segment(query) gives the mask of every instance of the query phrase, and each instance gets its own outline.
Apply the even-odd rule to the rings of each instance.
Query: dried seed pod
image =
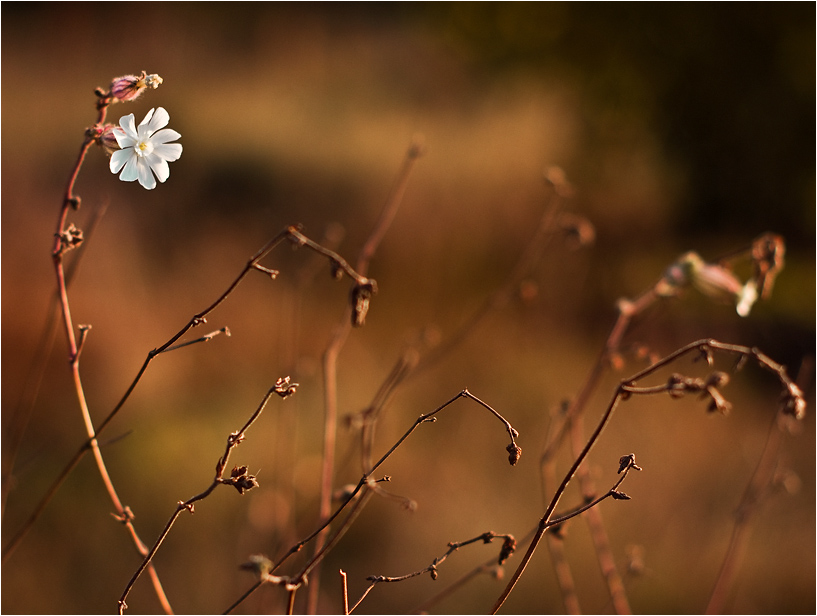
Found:
[[[616,490],[612,490],[610,493],[613,499],[618,500],[630,500],[631,498],[630,496],[622,492]]]
[[[507,535],[504,541],[498,560],[498,564],[501,565],[511,556],[517,547],[517,543],[515,539],[512,535]]]
[[[511,443],[505,448],[509,453],[508,459],[511,466],[515,466],[518,462],[521,455],[522,449],[515,443]]]
[[[351,292],[351,298],[352,314],[351,319],[353,327],[359,327],[365,324],[365,320],[368,312],[370,300],[377,290],[376,283],[372,280],[367,280],[367,282],[358,284],[354,286]]]

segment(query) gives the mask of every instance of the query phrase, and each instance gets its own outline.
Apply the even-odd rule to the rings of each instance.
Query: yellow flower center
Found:
[[[147,141],[142,141],[137,143],[134,149],[137,155],[141,157],[146,155],[149,153],[150,145]]]

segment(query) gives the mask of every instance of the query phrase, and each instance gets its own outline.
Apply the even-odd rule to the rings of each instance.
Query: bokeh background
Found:
[[[76,186],[83,208],[71,218],[80,228],[106,206],[70,292],[74,320],[94,326],[82,356],[82,371],[93,415],[99,422],[121,398],[149,351],[165,341],[220,294],[257,249],[288,224],[299,223],[313,240],[328,237],[353,262],[387,197],[411,139],[422,134],[427,152],[417,163],[401,210],[370,268],[380,287],[365,327],[352,333],[339,358],[340,414],[365,409],[406,345],[447,339],[504,280],[532,235],[548,199],[542,171],[557,164],[576,190],[567,206],[596,227],[595,244],[579,248],[561,239],[551,243],[519,294],[490,314],[452,353],[396,391],[378,428],[376,450],[382,453],[416,420],[466,387],[505,415],[519,431],[523,455],[518,468],[507,466],[503,426],[476,405],[460,400],[410,439],[383,468],[393,492],[416,500],[416,512],[376,498],[325,562],[320,612],[342,611],[338,568],[348,572],[350,600],[358,598],[369,575],[401,575],[426,567],[453,542],[491,531],[524,537],[545,510],[538,462],[555,409],[579,389],[615,318],[615,301],[646,290],[678,255],[691,249],[712,260],[771,230],[786,237],[788,262],[770,301],[758,304],[747,320],[693,292],[650,311],[624,339],[663,354],[703,336],[760,348],[800,378],[813,402],[815,285],[815,8],[813,3],[337,3],[2,3],[2,401],[5,544],[85,437],[58,334],[31,414],[22,413],[55,285],[49,254],[62,192],[86,128],[95,121],[94,90],[122,73],[159,73],[165,84],[134,102],[111,107],[108,121],[163,105],[185,149],[166,183],[150,192],[112,176],[102,151],[90,151]],[[282,271],[276,282],[252,276],[208,322],[233,334],[158,358],[103,440],[110,473],[145,542],[152,543],[176,505],[207,487],[227,435],[240,427],[278,376],[291,375],[301,388],[290,401],[274,400],[232,459],[257,473],[262,487],[241,497],[225,487],[180,519],[154,562],[178,613],[221,613],[253,582],[238,566],[256,552],[275,558],[316,526],[323,415],[320,357],[344,311],[349,286],[323,273],[302,284],[315,262],[311,253],[283,248],[264,263]],[[749,368],[724,391],[735,406],[729,417],[707,415],[703,401],[656,398],[626,403],[588,462],[600,489],[613,484],[619,456],[633,451],[644,470],[621,486],[634,499],[600,507],[634,612],[695,613],[704,609],[730,536],[736,507],[759,458],[779,391],[770,374]],[[90,458],[80,464],[2,571],[3,613],[110,613],[140,561],[111,510]],[[737,613],[813,613],[815,609],[815,433],[812,409],[798,431],[788,436],[780,464],[789,481],[759,507],[727,608]],[[499,546],[472,546],[451,556],[434,582],[427,576],[374,589],[359,613],[406,613],[497,551]],[[612,610],[583,522],[570,525],[565,544],[584,612]],[[564,611],[544,544],[504,608],[509,614]],[[431,610],[438,613],[479,613],[489,610],[505,583],[482,576]],[[355,431],[340,427],[336,486],[356,482],[361,475]],[[588,426],[596,421],[620,378],[644,366],[635,360],[605,377],[588,408]],[[267,587],[239,607],[237,613],[281,612],[284,593]],[[128,598],[133,614],[159,610],[145,577]],[[643,552],[644,568],[638,576],[625,573],[633,549]],[[557,465],[561,474],[571,463],[565,452]]]

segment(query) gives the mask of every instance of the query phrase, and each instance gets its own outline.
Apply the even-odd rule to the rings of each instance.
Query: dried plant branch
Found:
[[[324,448],[322,462],[319,514],[324,519],[330,514],[335,460],[337,421],[337,359],[352,327],[363,325],[368,311],[370,298],[377,290],[377,286],[359,281],[352,291],[351,305],[347,307],[341,323],[335,330],[323,355],[324,395]],[[358,257],[357,270],[365,276],[376,250],[392,223],[402,202],[414,164],[425,150],[419,137],[409,147],[391,193]],[[315,613],[320,585],[320,570],[315,572],[309,592],[307,613]],[[325,532],[318,536],[314,550],[319,552],[326,537]]]
[[[552,537],[561,537],[561,531],[569,520],[591,510],[604,500],[611,497],[615,500],[629,500],[629,496],[618,490],[631,469],[642,470],[635,463],[635,454],[629,454],[619,458],[619,474],[623,473],[608,491],[599,497],[594,496],[585,500],[583,504],[561,514],[550,521],[550,526],[553,530],[548,534]],[[426,613],[427,609],[434,605],[477,576],[484,573],[490,573],[497,579],[502,579],[503,575],[502,568],[495,559],[491,559],[478,566],[463,576],[452,584],[424,602],[414,613]],[[523,544],[532,539],[537,529],[533,529],[517,543]]]
[[[760,501],[764,496],[762,492],[769,488],[773,478],[773,473],[781,439],[781,433],[778,427],[778,418],[775,417],[770,426],[762,456],[735,512],[735,520],[728,546],[704,613],[709,614],[723,614],[729,591],[734,580],[734,575],[743,553],[748,536],[750,519],[757,510]]]
[[[192,317],[186,325],[161,346],[150,351],[134,379],[118,403],[96,429],[94,438],[89,438],[78,450],[72,459],[49,488],[41,501],[35,508],[33,513],[4,549],[3,554],[4,560],[16,548],[45,509],[48,503],[76,465],[93,446],[94,439],[99,436],[123,407],[141,380],[151,362],[159,355],[166,351],[187,344],[173,345],[191,329],[207,322],[207,317],[233,293],[240,283],[250,272],[258,269],[258,263],[284,241],[290,239],[298,245],[305,246],[329,259],[333,266],[337,265],[340,271],[344,271],[360,285],[376,285],[375,281],[360,275],[341,257],[332,251],[324,248],[303,235],[296,226],[289,226],[271,239],[253,255],[240,273],[227,288],[209,307]],[[70,329],[70,339],[72,343],[73,354],[77,355],[77,348],[72,329]],[[60,286],[60,296],[64,295],[64,285]],[[266,274],[272,271],[261,268]],[[61,245],[69,240],[61,241]]]
[[[208,342],[218,335],[223,334],[228,337],[231,335],[229,328],[225,326],[219,329],[209,333],[197,339],[185,342],[167,348],[162,352],[168,352],[190,345],[203,342]]]
[[[460,548],[480,541],[485,544],[492,543],[494,539],[500,537],[504,541],[496,564],[502,565],[513,553],[517,544],[512,534],[497,534],[490,530],[474,538],[460,542],[449,542],[447,551],[442,556],[435,558],[433,562],[425,568],[411,573],[396,577],[377,575],[368,577],[370,584],[358,601],[351,608],[348,613],[354,612],[373,588],[380,583],[390,583],[404,581],[424,574],[429,573],[432,580],[436,580],[438,576],[437,568],[453,553]]]
[[[147,547],[140,539],[133,525],[130,510],[122,504],[108,472],[97,440],[98,432],[95,428],[90,414],[79,368],[80,354],[90,326],[80,326],[80,340],[76,340],[68,295],[68,281],[64,260],[65,254],[78,248],[84,241],[84,233],[72,223],[66,226],[69,210],[79,210],[80,198],[74,195],[74,187],[86,155],[91,146],[95,143],[99,128],[105,119],[109,102],[104,102],[100,99],[97,105],[98,116],[96,127],[87,130],[75,164],[69,176],[59,213],[52,252],[52,259],[56,277],[58,302],[68,348],[69,364],[74,390],[87,436],[87,446],[80,449],[79,458],[88,450],[92,452],[100,477],[119,518],[127,528],[135,548],[141,554],[146,553]],[[151,569],[151,576],[156,595],[165,613],[173,613],[155,570]],[[30,526],[25,526],[15,536],[15,541],[4,550],[4,557],[11,553],[25,535]],[[61,477],[65,477],[75,465],[74,461]],[[35,508],[35,512],[44,510],[44,506]],[[49,490],[47,494],[55,494],[55,490]],[[32,523],[37,517],[31,517]]]
[[[565,614],[580,614],[581,610],[571,568],[566,558],[563,539],[565,526],[561,525],[547,535],[547,542],[557,582],[562,598]],[[540,468],[542,479],[543,497],[547,498],[551,491],[556,489],[557,484],[556,465],[556,456],[551,456],[540,459]],[[550,442],[553,436],[551,430],[559,423],[559,418],[552,416],[546,441]],[[559,412],[566,413],[569,407],[569,402],[563,402],[559,407]],[[547,500],[542,505],[546,506]],[[533,533],[528,538],[532,537]]]
[[[707,379],[695,379],[679,378],[675,374],[661,387],[637,387],[635,383],[686,355],[695,354],[705,359],[710,366],[713,362],[713,350],[739,356],[738,360],[754,359],[757,364],[775,374],[784,389],[778,409],[779,413],[801,419],[805,412],[805,401],[799,387],[788,377],[785,367],[775,362],[757,349],[705,339],[697,341],[679,349],[620,383],[613,397],[594,431],[562,481],[540,521],[535,534],[522,560],[505,589],[492,608],[492,613],[496,613],[512,591],[531,559],[546,530],[553,525],[553,512],[570,482],[609,422],[620,401],[625,400],[632,395],[647,395],[665,393],[675,397],[688,393],[697,393],[710,398],[709,410],[724,411],[723,398],[718,395],[717,388],[723,382],[721,373],[715,373]]]
[[[51,355],[56,337],[58,321],[60,317],[59,294],[55,291],[50,303],[40,339],[25,381],[22,395],[12,415],[12,422],[8,429],[10,435],[8,449],[4,452],[2,488],[2,506],[4,511],[7,497],[13,483],[11,479],[13,475],[16,459],[35,404],[37,400],[49,357]],[[87,224],[83,242],[72,252],[73,258],[65,270],[66,287],[70,288],[72,282],[76,276],[88,246],[107,209],[107,201],[101,206],[94,209]],[[15,542],[9,542],[9,547],[15,546]],[[7,556],[4,549],[3,560]]]
[[[350,424],[360,428],[361,434],[361,465],[363,469],[371,467],[376,425],[381,412],[397,388],[405,379],[419,360],[419,354],[412,348],[408,348],[398,359],[392,370],[381,385],[368,407],[358,414],[347,419]]]
[[[770,423],[763,451],[734,515],[734,524],[728,547],[717,578],[713,587],[705,613],[710,614],[725,613],[729,590],[732,586],[735,574],[743,555],[749,535],[749,523],[763,502],[772,495],[781,483],[784,487],[791,476],[789,472],[780,468],[781,449],[786,431],[786,424],[798,418],[791,415],[777,415]]]
[[[509,461],[513,466],[518,461],[521,451],[515,440],[518,436],[518,432],[500,413],[465,389],[460,392],[431,412],[419,416],[412,425],[362,477],[354,489],[349,492],[341,505],[309,535],[296,543],[280,558],[276,560],[272,572],[278,570],[288,559],[321,534],[327,535],[330,526],[349,505],[352,510],[339,525],[330,539],[324,542],[298,574],[288,578],[290,586],[296,590],[306,583],[306,578],[315,568],[346,531],[371,496],[376,483],[390,481],[391,477],[385,476],[380,480],[373,479],[373,475],[386,461],[414,432],[421,424],[435,422],[436,415],[461,398],[470,399],[487,410],[503,423],[510,438],[510,444],[505,448],[509,453]],[[228,608],[225,613],[229,613],[263,584],[257,583]]]
[[[349,615],[348,591],[347,580],[347,576],[345,572],[341,569],[340,574],[342,581],[342,591],[344,611],[343,612],[345,616]]]
[[[193,512],[195,503],[208,497],[220,484],[231,485],[241,494],[259,485],[246,466],[234,466],[227,476],[230,456],[262,413],[271,396],[291,397],[300,386],[286,377],[278,380],[242,427],[228,436],[226,446],[216,465],[214,479],[204,491],[178,504],[150,550],[135,532],[133,511],[122,502],[106,467],[99,438],[128,400],[157,355],[231,334],[226,326],[192,340],[183,340],[190,330],[203,324],[253,270],[275,280],[279,272],[260,262],[285,241],[316,253],[318,261],[328,258],[334,279],[348,275],[352,283],[342,322],[336,327],[323,356],[325,418],[317,527],[303,540],[278,539],[280,546],[293,545],[277,563],[257,554],[241,567],[253,571],[259,579],[228,611],[233,609],[263,585],[277,585],[286,593],[286,613],[293,613],[298,590],[310,583],[307,612],[315,613],[320,585],[320,567],[327,554],[337,546],[374,494],[400,500],[405,505],[414,501],[391,494],[381,486],[391,477],[373,475],[422,423],[437,421],[437,414],[462,397],[477,403],[502,422],[511,440],[506,448],[510,465],[516,465],[523,451],[516,442],[519,434],[501,414],[465,389],[430,413],[424,414],[374,463],[375,432],[380,416],[398,387],[458,345],[487,314],[507,301],[540,259],[547,242],[562,228],[584,243],[592,240],[593,228],[581,217],[562,211],[562,201],[572,192],[559,168],[545,174],[551,193],[534,236],[500,286],[446,342],[422,356],[417,345],[405,349],[375,394],[369,407],[350,419],[360,431],[361,479],[357,484],[333,491],[338,409],[337,361],[352,328],[364,325],[378,283],[368,276],[369,265],[396,216],[412,169],[423,148],[417,140],[411,144],[390,195],[362,248],[354,268],[332,249],[303,235],[299,226],[288,226],[256,252],[225,291],[160,347],[151,350],[122,398],[98,426],[94,424],[79,365],[86,344],[92,344],[91,325],[74,324],[68,290],[95,221],[87,232],[71,223],[68,215],[82,204],[74,189],[90,146],[104,144],[103,133],[115,130],[104,123],[110,103],[134,99],[145,86],[146,74],[116,79],[109,91],[97,89],[97,123],[87,130],[63,194],[51,253],[56,281],[54,321],[47,322],[41,353],[35,358],[32,386],[22,393],[21,412],[12,426],[12,445],[4,461],[4,480],[10,475],[60,319],[67,345],[71,384],[85,428],[85,441],[3,552],[3,561],[13,552],[86,452],[91,452],[117,520],[125,526],[135,548],[144,557],[119,599],[119,614],[125,613],[128,594],[146,570],[165,613],[173,613],[152,562],[183,510]],[[673,373],[661,384],[642,383],[688,354],[705,360],[711,368],[715,353],[735,356],[735,372],[749,360],[776,375],[784,390],[761,457],[747,487],[735,519],[733,535],[707,609],[711,612],[723,610],[748,533],[748,522],[777,481],[782,437],[775,427],[803,418],[806,404],[800,387],[787,376],[786,369],[755,348],[724,344],[708,338],[682,347],[621,382],[589,439],[583,436],[584,409],[605,368],[623,366],[623,339],[632,322],[660,300],[676,297],[692,286],[715,300],[733,302],[738,315],[746,316],[758,299],[767,299],[784,264],[785,244],[780,236],[765,233],[743,250],[710,263],[690,251],[669,266],[656,284],[634,300],[620,299],[617,319],[581,390],[554,427],[541,460],[544,492],[552,497],[543,504],[544,514],[525,540],[529,547],[492,611],[499,610],[522,576],[545,532],[556,559],[565,565],[560,580],[566,608],[579,612],[568,564],[559,554],[562,544],[554,540],[572,519],[585,514],[616,613],[629,612],[629,605],[611,553],[598,504],[607,499],[629,500],[619,488],[631,470],[640,470],[632,453],[619,458],[618,477],[609,491],[598,493],[584,463],[620,403],[633,396],[667,395],[676,399],[690,393],[705,401],[710,412],[729,413],[731,405],[722,392],[730,375],[715,370],[702,378]],[[424,604],[430,605],[479,574],[491,571],[501,579],[501,565],[512,556],[517,544],[515,537],[487,532],[466,541],[448,544],[448,550],[423,569],[399,577],[373,576],[360,599],[350,608],[346,572],[340,570],[344,614],[355,612],[376,584],[404,581],[427,573],[436,580],[439,566],[460,547],[504,538],[499,558],[478,567]],[[556,489],[555,453],[569,435],[573,464]],[[288,559],[311,542],[315,550],[292,576],[275,574]],[[580,482],[581,503],[571,510],[555,512],[570,483]],[[749,259],[753,273],[744,283],[734,271],[735,263]],[[342,503],[332,511],[332,495],[343,492]],[[2,502],[4,507],[8,482],[4,481]]]
[[[728,280],[729,271],[724,266],[713,270],[712,266],[696,276],[687,263],[689,253],[669,266],[655,284],[633,300],[621,299],[617,303],[618,316],[607,338],[603,349],[598,356],[578,394],[573,399],[562,419],[561,427],[556,431],[542,455],[543,461],[554,455],[566,435],[575,416],[582,412],[598,384],[605,368],[610,364],[618,368],[622,367],[621,348],[622,339],[633,321],[644,314],[658,301],[678,296],[685,288],[700,278],[708,279],[717,276]],[[751,260],[755,276],[746,283],[762,289],[761,298],[767,299],[774,280],[784,266],[785,245],[782,238],[774,234],[766,233],[755,239],[749,247],[741,249],[718,262],[728,263],[748,256]],[[709,291],[717,296],[718,289]]]
[[[547,534],[547,542],[553,564],[557,582],[562,596],[565,614],[582,614],[581,610],[572,571],[565,555],[563,535],[555,530]]]
[[[567,434],[571,434],[571,442],[574,456],[578,456],[584,441],[581,416],[605,369],[610,364],[619,368],[624,364],[621,355],[621,342],[632,321],[643,314],[658,301],[679,295],[687,285],[693,284],[712,297],[733,297],[738,303],[737,312],[745,316],[754,300],[755,290],[761,289],[760,299],[768,299],[774,280],[784,266],[785,243],[781,237],[767,232],[755,239],[751,245],[719,260],[717,265],[706,264],[694,253],[688,253],[669,266],[657,282],[634,300],[619,299],[618,306],[619,315],[601,351],[576,397],[570,402],[558,428],[554,431],[540,459],[540,463],[543,473]],[[616,613],[629,613],[629,607],[624,588],[612,557],[599,510],[594,510],[587,517],[600,565],[604,575]],[[748,258],[752,262],[753,276],[742,288],[731,272],[731,263]],[[578,476],[585,492],[593,492],[592,481],[585,470],[580,470]],[[567,563],[562,562],[561,570],[565,580]]]
[[[144,571],[150,564],[156,553],[168,535],[176,520],[183,511],[194,512],[194,504],[207,497],[220,485],[231,485],[241,494],[258,486],[256,477],[249,474],[247,466],[234,467],[228,479],[224,477],[230,455],[233,449],[239,445],[244,439],[247,431],[260,416],[272,396],[277,395],[283,399],[287,398],[296,392],[298,384],[291,382],[290,377],[278,378],[274,386],[270,388],[255,411],[242,427],[228,436],[224,454],[217,462],[215,476],[210,486],[202,492],[185,501],[180,501],[161,533],[139,567],[129,581],[119,600],[119,613],[123,614],[127,608],[126,599],[136,582]]]

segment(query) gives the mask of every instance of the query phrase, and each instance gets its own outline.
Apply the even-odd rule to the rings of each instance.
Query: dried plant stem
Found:
[[[276,571],[294,554],[299,552],[303,547],[321,534],[328,535],[328,528],[349,505],[351,510],[332,535],[314,554],[298,574],[290,578],[278,578],[278,581],[285,580],[290,587],[297,589],[306,582],[307,576],[311,574],[329,551],[343,535],[371,497],[376,483],[390,481],[390,477],[386,476],[379,480],[373,479],[373,475],[385,462],[414,432],[422,423],[431,423],[436,421],[436,415],[461,398],[470,399],[490,412],[503,424],[510,437],[509,449],[516,446],[515,440],[518,433],[504,417],[489,405],[472,394],[467,389],[460,392],[431,412],[419,416],[412,425],[362,477],[355,488],[338,508],[309,535],[295,544],[280,558],[276,560],[272,572]],[[229,613],[263,584],[263,580],[255,584],[224,612]],[[313,583],[310,577],[309,584]]]
[[[333,488],[336,442],[337,418],[337,360],[341,350],[352,328],[352,307],[347,305],[341,322],[335,330],[323,355],[324,397],[324,442],[321,475],[321,485],[319,513],[322,519],[327,518],[331,510],[331,499]],[[359,255],[355,268],[363,277],[367,274],[369,265],[378,247],[392,223],[402,202],[414,164],[424,151],[420,140],[415,140],[409,147],[391,193]],[[314,614],[317,608],[317,602],[320,589],[320,569],[316,569],[310,584],[307,603],[307,613]],[[318,535],[314,548],[316,554],[320,552],[326,537],[327,529]]]
[[[136,582],[151,562],[179,516],[184,511],[193,512],[195,503],[207,497],[221,484],[232,485],[238,489],[240,493],[256,485],[255,478],[244,473],[233,472],[230,479],[225,479],[223,475],[227,467],[231,452],[236,447],[244,440],[246,432],[260,416],[272,395],[277,394],[283,398],[294,393],[293,385],[286,379],[281,379],[272,387],[268,391],[255,411],[239,431],[229,434],[224,453],[217,463],[215,477],[207,489],[185,501],[180,501],[150,551],[145,554],[145,558],[128,583],[119,600],[119,613],[123,614],[127,608],[126,599]]]
[[[634,394],[649,395],[665,392],[682,393],[685,389],[677,390],[679,382],[671,378],[665,385],[654,387],[639,387],[634,384],[685,355],[696,353],[711,363],[713,351],[719,351],[735,355],[742,359],[753,359],[762,367],[774,373],[785,390],[781,404],[780,412],[798,417],[802,416],[805,403],[798,387],[787,375],[785,367],[775,362],[755,348],[726,344],[708,338],[694,342],[681,348],[659,360],[643,370],[620,382],[612,399],[591,436],[584,446],[560,484],[540,521],[529,547],[505,589],[493,606],[491,613],[496,613],[501,607],[514,588],[530,561],[544,533],[559,521],[551,519],[554,510],[570,482],[609,422],[620,401]],[[682,382],[682,387],[688,386],[690,391],[700,393],[704,391],[709,392],[715,403],[715,395],[708,391],[703,382],[697,382],[686,384]]]
[[[548,527],[559,527],[573,518],[593,509],[600,503],[608,498],[624,498],[616,492],[618,487],[624,482],[631,467],[627,467],[622,475],[606,493],[587,502],[552,519]],[[478,575],[487,572],[496,571],[497,565],[496,559],[491,559],[473,569],[452,584],[424,602],[414,613],[426,613],[429,608]],[[520,540],[518,544],[524,544],[531,540],[538,529],[534,528]],[[566,605],[572,605],[575,609],[566,611],[570,613],[581,613],[576,602],[566,601]],[[556,535],[551,535],[557,541],[561,541]]]
[[[557,582],[561,592],[566,614],[581,614],[581,610],[571,569],[565,556],[564,543],[563,539],[557,536],[553,533],[548,533],[548,546],[556,575]]]
[[[4,452],[2,490],[2,503],[3,511],[11,488],[16,458],[37,399],[57,334],[57,325],[60,319],[59,293],[55,291],[50,303],[40,340],[24,385],[24,390],[13,414],[9,429],[9,446]],[[84,240],[74,252],[74,257],[66,269],[65,275],[66,287],[70,288],[71,283],[77,273],[89,241],[104,215],[107,205],[94,210],[84,235]],[[15,542],[9,542],[8,547],[13,549]],[[4,548],[3,557],[4,561],[7,553]]]
[[[599,353],[578,394],[573,398],[564,414],[559,428],[555,430],[541,457],[543,463],[555,455],[564,438],[568,433],[575,417],[582,413],[599,383],[606,367],[609,363],[611,356],[617,353],[624,335],[633,319],[648,309],[659,297],[652,288],[632,302],[619,302],[619,314],[605,343],[604,349]]]
[[[289,226],[270,240],[252,256],[239,275],[211,305],[201,312],[193,316],[186,325],[161,346],[150,351],[134,379],[120,400],[104,420],[96,427],[95,435],[82,444],[75,455],[51,485],[28,519],[3,551],[3,559],[7,558],[19,544],[42,513],[59,488],[76,465],[93,446],[93,442],[104,430],[123,407],[141,380],[148,367],[158,355],[174,348],[174,344],[191,329],[207,322],[205,318],[227,299],[250,272],[259,269],[269,274],[274,271],[259,266],[259,262],[284,241],[288,239],[299,246],[305,246],[329,259],[333,266],[346,273],[359,284],[372,283],[369,279],[362,276],[349,266],[347,262],[334,252],[324,248],[303,235],[296,226]],[[65,293],[66,286],[62,269],[62,254],[54,257],[56,267],[59,260],[58,294],[61,298]],[[72,326],[66,328],[71,358],[79,351]],[[60,226],[64,225],[68,205],[72,201],[67,197],[60,218]],[[62,230],[58,235],[55,247],[55,254],[62,251],[61,240]],[[61,303],[64,323],[67,316],[70,320],[70,310]],[[68,195],[74,182],[70,182]],[[84,150],[79,161],[84,157]]]
[[[67,290],[68,286],[63,258],[66,252],[79,246],[83,240],[82,232],[66,224],[69,209],[79,207],[79,200],[73,193],[75,183],[87,152],[94,142],[93,138],[86,134],[77,159],[69,178],[59,215],[52,254],[55,270],[59,303],[69,354],[69,363],[74,389],[88,438],[87,449],[83,448],[83,452],[90,449],[93,453],[98,471],[118,517],[127,528],[137,551],[142,554],[146,553],[147,548],[138,535],[132,523],[132,515],[129,509],[123,506],[111,480],[98,445],[97,436],[87,403],[79,368],[80,355],[88,328],[80,327],[81,335],[78,343],[74,333],[74,327]],[[154,570],[151,575],[155,593],[166,613],[173,613],[157,575]],[[98,123],[103,122],[106,114],[106,105],[99,105]],[[24,536],[25,530],[18,537]]]
[[[361,428],[361,463],[363,470],[372,466],[372,455],[374,444],[376,424],[382,410],[396,389],[410,373],[419,360],[419,355],[414,349],[409,348],[401,355],[390,373],[381,385],[369,406],[360,414]]]
[[[541,457],[541,467],[543,471],[553,464],[553,459],[565,436],[570,433],[574,457],[579,454],[583,440],[582,417],[584,409],[600,381],[605,369],[613,359],[618,356],[622,340],[633,320],[645,312],[662,297],[657,290],[668,283],[663,276],[658,282],[634,300],[619,300],[618,305],[618,316],[580,391],[569,404],[555,433],[549,440]],[[616,613],[629,613],[630,609],[623,584],[610,551],[600,511],[592,511],[587,518],[600,566],[608,586],[608,590]],[[572,578],[569,574],[569,564],[563,560],[557,563],[560,574],[557,578],[564,581],[563,596],[566,602],[570,601],[575,609],[579,608],[571,598]],[[592,483],[587,472],[581,472],[579,476],[584,493],[593,493]]]
[[[707,614],[720,614],[725,613],[727,599],[734,580],[735,573],[741,561],[749,536],[749,523],[772,486],[783,436],[779,426],[779,417],[775,416],[769,428],[763,452],[735,513],[735,520],[729,544],[705,612]]]
[[[512,535],[501,535],[489,531],[475,538],[461,542],[448,544],[448,549],[441,557],[435,558],[431,564],[420,570],[405,575],[393,577],[387,576],[371,576],[367,578],[371,583],[352,607],[349,613],[353,612],[358,607],[377,584],[399,582],[407,580],[429,572],[433,580],[437,578],[437,567],[443,563],[452,553],[465,546],[477,542],[490,543],[497,537],[505,539],[499,561],[502,562],[509,557],[516,543]]]
[[[526,552],[508,584],[492,608],[491,613],[495,614],[501,607],[515,586],[531,559],[545,531],[556,523],[550,519],[558,503],[576,472],[578,468],[587,456],[612,416],[613,412],[617,406],[621,396],[620,389],[616,394],[606,410],[594,432],[558,487],[538,526]]]
[[[548,538],[548,546],[551,559],[556,576],[556,580],[560,590],[566,614],[580,614],[581,610],[571,569],[565,555],[563,536],[557,533],[549,533]],[[550,456],[540,460],[542,479],[543,495],[550,494],[557,484],[556,467],[556,456]],[[557,423],[555,418],[548,425],[553,426]],[[548,440],[553,436],[549,433]]]
[[[669,269],[656,284],[634,300],[619,300],[618,305],[619,315],[605,343],[581,390],[569,406],[555,437],[551,439],[541,458],[542,470],[551,462],[567,431],[571,432],[574,456],[578,454],[583,438],[581,434],[581,415],[606,366],[610,363],[619,363],[621,341],[633,319],[642,314],[658,300],[672,293],[676,283],[670,279]],[[770,293],[776,276],[782,268],[785,246],[782,237],[767,233],[755,239],[749,247],[744,248],[719,261],[723,263],[748,256],[752,258],[757,285],[765,299]],[[629,607],[621,580],[610,552],[600,511],[593,511],[587,517],[600,565],[608,584],[608,588],[614,608],[617,613],[629,613]],[[586,472],[580,472],[579,479],[584,484],[590,481]],[[560,566],[563,573],[570,566],[564,561]],[[582,489],[592,492],[592,483]],[[564,587],[563,592],[568,595],[569,589]]]
[[[344,611],[343,612],[345,616],[349,615],[348,593],[347,576],[345,572],[341,568],[340,573],[339,571],[342,581],[342,591]]]
[[[612,553],[600,509],[595,508],[587,511],[584,518],[588,525],[598,561],[612,601],[614,612],[618,614],[630,614],[631,612],[628,599]],[[577,414],[571,423],[571,446],[574,455],[579,455],[584,442],[583,425],[583,414]],[[581,492],[586,498],[596,493],[594,483],[587,467],[581,467],[577,473]]]

